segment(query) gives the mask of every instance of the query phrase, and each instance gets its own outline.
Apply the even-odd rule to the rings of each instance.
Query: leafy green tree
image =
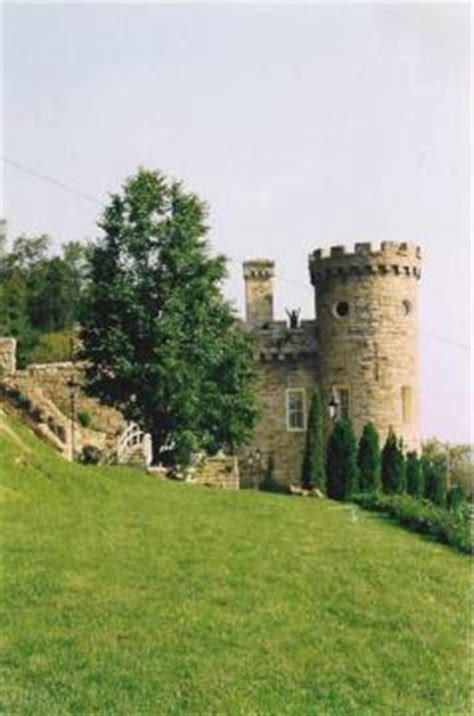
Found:
[[[422,450],[422,455],[424,459],[434,460],[442,463],[446,466],[448,485],[460,485],[466,497],[473,495],[474,485],[474,470],[473,447],[468,444],[452,444],[443,442],[436,438],[432,438],[423,443]]]
[[[160,173],[142,169],[126,181],[122,192],[113,195],[100,224],[105,235],[91,248],[89,259],[90,267],[82,308],[81,335],[84,356],[89,362],[87,377],[90,392],[105,402],[116,407],[151,434],[155,460],[186,464],[193,450],[217,451],[220,447],[231,451],[250,438],[255,421],[253,350],[251,338],[237,325],[234,313],[222,297],[220,286],[226,272],[224,256],[210,257],[207,241],[207,207],[194,195],[186,192],[180,183],[170,181]]]
[[[424,457],[422,460],[422,465],[424,484],[425,497],[435,504],[441,507],[446,507],[447,489],[447,473],[446,466],[443,461]]]
[[[423,475],[421,462],[417,455],[416,451],[407,452],[406,461],[406,487],[408,494],[409,494],[415,497],[423,497],[424,491]]]
[[[315,487],[321,490],[325,487],[325,451],[323,427],[323,420],[321,400],[319,391],[316,387],[312,397],[308,419],[305,449],[302,468],[302,473],[301,480],[302,486],[308,489]]]
[[[378,434],[375,427],[372,423],[367,423],[364,427],[359,443],[357,460],[359,471],[359,487],[362,492],[368,492],[377,491],[380,487],[380,451]]]
[[[31,324],[27,308],[28,298],[27,285],[20,272],[15,270],[9,274],[0,278],[0,335],[16,337],[18,341],[17,358],[19,368],[24,365],[29,351],[36,343],[36,335]]]
[[[387,493],[401,493],[405,491],[406,487],[406,475],[405,462],[401,442],[398,441],[394,432],[391,428],[382,451],[382,456],[381,471],[383,491]]]
[[[18,363],[22,366],[34,359],[33,354],[39,346],[43,335],[58,334],[73,327],[77,321],[80,295],[85,282],[85,261],[87,246],[78,242],[70,242],[62,248],[61,255],[49,256],[51,241],[47,235],[31,236],[23,235],[14,240],[11,250],[7,250],[5,236],[0,243],[0,334],[15,336],[18,341]]]
[[[22,234],[13,241],[12,249],[6,257],[7,264],[11,267],[21,272],[24,276],[28,275],[29,271],[43,261],[47,259],[48,252],[51,242],[49,237],[44,234],[37,236],[29,236]]]
[[[327,493],[330,498],[338,500],[347,500],[358,491],[357,447],[356,440],[350,422],[343,418],[336,421],[328,441],[326,457],[326,477]]]

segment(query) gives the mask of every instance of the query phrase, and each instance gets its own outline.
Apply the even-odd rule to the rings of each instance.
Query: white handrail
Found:
[[[152,446],[151,435],[143,432],[139,426],[135,423],[130,423],[117,440],[117,460],[119,464],[126,464],[133,452],[136,456],[137,448],[141,448],[144,462],[147,467],[152,463]]]

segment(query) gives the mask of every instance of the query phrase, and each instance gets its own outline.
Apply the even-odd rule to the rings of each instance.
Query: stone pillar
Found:
[[[273,321],[273,292],[274,262],[266,259],[261,259],[244,262],[243,269],[245,284],[246,312],[246,320],[250,325],[257,326]]]
[[[0,378],[4,376],[13,375],[16,371],[16,339],[9,337],[0,337]]]

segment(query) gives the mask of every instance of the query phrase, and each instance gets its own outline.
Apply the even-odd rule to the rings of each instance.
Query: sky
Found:
[[[8,3],[3,6],[2,35],[3,156],[32,171],[31,175],[3,161],[0,213],[7,219],[10,239],[22,233],[49,233],[57,247],[64,241],[96,238],[101,204],[140,166],[163,170],[208,202],[211,248],[232,258],[224,294],[243,312],[242,259],[272,257],[278,265],[275,292],[277,317],[284,317],[285,308],[300,307],[306,319],[314,316],[314,298],[307,267],[308,253],[319,247],[367,241],[398,240],[422,245],[425,264],[420,289],[420,333],[423,434],[458,442],[470,440],[472,395],[470,391],[470,30],[469,5],[456,4],[182,4]],[[62,190],[34,174],[53,178],[92,197]]]

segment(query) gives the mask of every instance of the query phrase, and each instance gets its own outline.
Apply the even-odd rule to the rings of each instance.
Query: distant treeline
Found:
[[[16,337],[18,344],[17,356],[19,368],[33,362],[44,362],[67,359],[70,355],[72,330],[78,320],[80,299],[85,282],[87,259],[87,245],[74,241],[64,244],[57,253],[52,252],[51,240],[47,235],[33,236],[18,236],[8,248],[4,231],[0,236],[0,335]]]

